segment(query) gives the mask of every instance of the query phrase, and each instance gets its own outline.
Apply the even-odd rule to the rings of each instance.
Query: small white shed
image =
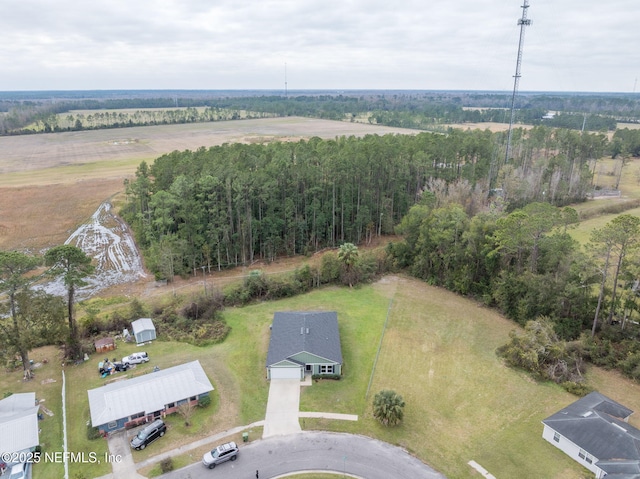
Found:
[[[156,339],[156,331],[155,327],[151,318],[141,318],[137,320],[132,322],[132,328],[136,343],[142,343],[154,340]]]

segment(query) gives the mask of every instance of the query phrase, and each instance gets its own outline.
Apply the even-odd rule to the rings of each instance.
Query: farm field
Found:
[[[396,133],[415,134],[414,130],[377,126],[364,124],[294,117],[280,118],[140,127],[4,137],[0,137],[0,186],[17,186],[34,183],[30,176],[18,174],[22,172],[31,173],[58,167],[83,166],[93,163],[103,166],[116,165],[110,176],[132,174],[141,160],[151,161],[157,157],[175,150],[195,149],[235,142],[244,143],[278,141],[294,141],[315,136],[326,138],[355,135]],[[68,181],[90,178],[105,176],[101,168],[83,172],[83,167],[77,170],[63,170]],[[44,176],[39,180],[49,183],[56,182]]]
[[[142,160],[152,163],[155,158],[175,150],[194,149],[236,142],[296,141],[315,136],[331,139],[340,136],[395,133],[416,134],[413,130],[382,127],[362,124],[292,117],[282,118],[128,128],[8,137],[0,137],[0,249],[12,249],[17,248],[38,251],[64,242],[77,226],[89,218],[103,201],[113,197],[117,207],[117,195],[124,192],[123,179],[131,177]]]

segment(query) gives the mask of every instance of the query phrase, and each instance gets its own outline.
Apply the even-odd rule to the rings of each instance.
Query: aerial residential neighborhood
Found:
[[[637,11],[629,0],[397,2],[303,2],[290,0],[231,2],[87,2],[23,0],[0,5],[0,228],[0,479],[336,479],[640,479],[640,382],[640,106]]]

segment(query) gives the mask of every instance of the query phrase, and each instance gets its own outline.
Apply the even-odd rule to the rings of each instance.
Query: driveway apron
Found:
[[[111,476],[115,479],[144,479],[144,477],[137,473],[131,449],[126,431],[120,431],[109,436],[108,441],[109,450],[112,456],[116,457],[120,460],[115,460],[111,463],[113,472]]]
[[[298,416],[300,395],[301,381],[297,379],[272,379],[270,382],[269,394],[264,427],[263,432],[263,438],[282,435],[292,434],[301,432],[301,429]]]

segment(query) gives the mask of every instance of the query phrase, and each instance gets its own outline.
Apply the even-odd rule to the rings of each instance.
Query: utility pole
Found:
[[[514,76],[514,84],[511,105],[511,112],[505,158],[505,162],[506,164],[509,160],[511,149],[512,129],[513,127],[515,111],[515,101],[518,89],[521,68],[523,47],[525,32],[525,27],[531,25],[531,20],[527,18],[527,11],[529,7],[528,0],[524,0],[524,3],[521,8],[523,9],[522,16],[518,21],[518,25],[520,26],[520,34],[517,58],[515,75]]]

